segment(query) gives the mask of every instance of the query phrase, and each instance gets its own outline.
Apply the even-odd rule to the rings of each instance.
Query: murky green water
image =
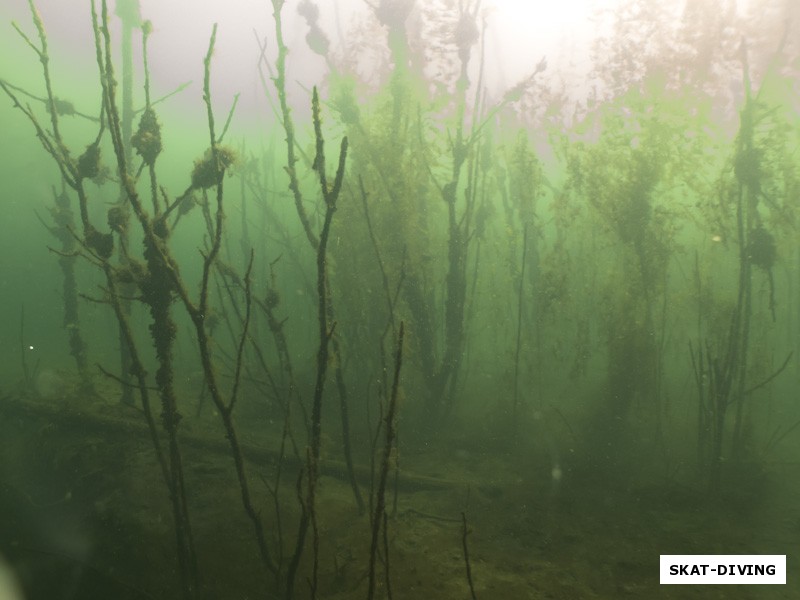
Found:
[[[16,0],[7,10],[0,68],[2,95],[0,294],[0,554],[20,589],[0,598],[680,598],[796,598],[800,419],[798,404],[800,135],[800,40],[794,6],[771,1],[757,8],[698,1],[680,9],[641,0],[582,15],[547,55],[499,54],[503,36],[485,7],[470,1],[421,4],[395,0],[357,7],[279,2],[220,9],[175,10],[158,21],[148,2],[74,8],[42,1],[36,14]],[[659,586],[658,559],[661,554],[786,554],[787,586]],[[503,83],[504,74],[523,69],[524,77]]]

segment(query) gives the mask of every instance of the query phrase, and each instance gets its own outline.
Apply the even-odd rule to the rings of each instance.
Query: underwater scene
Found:
[[[413,599],[800,599],[800,3],[795,0],[567,0],[551,3],[504,0],[85,0],[6,0],[0,8],[0,208],[0,600]]]

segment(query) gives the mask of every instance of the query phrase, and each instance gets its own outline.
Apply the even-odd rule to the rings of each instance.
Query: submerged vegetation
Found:
[[[379,0],[340,46],[331,41],[315,2],[271,0],[270,46],[261,43],[258,72],[276,119],[271,129],[235,139],[237,95],[219,123],[221,99],[212,95],[217,26],[209,33],[202,88],[205,140],[185,163],[166,157],[177,135],[161,114],[173,91],[152,89],[149,39],[159,33],[135,11],[112,14],[105,0],[92,0],[91,13],[99,97],[65,100],[74,90],[56,90],[46,25],[30,0],[33,31],[13,26],[41,67],[43,94],[25,90],[4,74],[0,86],[54,165],[51,204],[38,217],[58,244],[49,248],[60,269],[59,296],[46,307],[63,313],[63,381],[44,380],[27,358],[24,307],[17,346],[9,342],[2,352],[22,354],[22,386],[1,385],[5,413],[21,400],[66,422],[148,436],[144,460],[133,449],[79,496],[88,506],[113,505],[118,531],[140,527],[162,548],[154,555],[130,549],[130,577],[142,572],[143,589],[127,590],[126,597],[378,598],[520,596],[524,577],[493,578],[490,569],[470,564],[482,552],[478,524],[497,530],[497,564],[521,549],[556,562],[561,531],[582,522],[558,503],[593,513],[590,498],[598,490],[610,505],[625,496],[645,513],[649,489],[660,498],[679,498],[716,519],[723,500],[748,511],[764,503],[771,464],[799,449],[800,412],[792,395],[798,380],[800,253],[800,38],[788,4],[774,3],[773,21],[752,27],[731,4],[719,12],[689,2],[681,19],[666,18],[652,1],[636,0],[604,16],[607,31],[595,41],[588,91],[575,96],[545,58],[532,60],[525,78],[506,90],[487,89],[487,18],[479,2]],[[308,92],[307,107],[291,106],[293,73],[283,27],[290,7],[303,19],[308,50],[325,61],[328,75]],[[539,580],[537,589],[570,597],[616,597],[658,584],[578,584]],[[75,449],[67,430],[47,466],[60,478],[112,460]],[[448,549],[401,533],[411,518],[452,526]],[[460,574],[418,575],[424,553],[457,553]],[[140,508],[119,492],[137,476],[163,484]],[[450,503],[431,509],[403,494],[424,489],[448,490]],[[141,33],[141,90],[133,84],[131,34]],[[128,580],[126,565],[100,561],[106,578]],[[65,558],[90,571],[102,571],[86,553]],[[11,482],[0,501],[27,503]],[[122,19],[121,57],[111,25]],[[363,53],[374,53],[373,73],[364,73]]]

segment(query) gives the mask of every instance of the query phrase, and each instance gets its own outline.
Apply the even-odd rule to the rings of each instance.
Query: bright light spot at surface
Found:
[[[558,34],[558,28],[567,24],[574,23],[584,20],[588,17],[597,9],[599,4],[597,0],[556,0],[548,2],[538,2],[527,0],[493,0],[489,5],[491,14],[500,19],[504,25],[504,33],[524,35],[530,37],[535,34]],[[605,2],[606,7],[611,3]]]
[[[488,20],[486,62],[487,66],[486,79],[490,89],[505,90],[529,76],[543,57],[547,59],[548,68],[545,77],[557,72],[560,77],[574,77],[579,81],[584,79],[590,68],[589,54],[592,40],[596,37],[598,26],[594,20],[600,8],[610,8],[613,3],[608,0],[554,0],[547,2],[539,2],[528,0],[484,0]]]
[[[212,93],[218,106],[230,106],[235,93],[241,93],[237,116],[270,114],[258,76],[259,43],[266,42],[268,62],[274,64],[276,47],[272,6],[264,0],[138,0],[141,18],[152,22],[154,30],[149,43],[152,83],[156,95],[168,93],[189,80],[191,87],[168,103],[167,109],[185,104],[196,113],[186,114],[187,120],[203,115],[204,108],[199,101],[203,77],[203,61],[213,24],[218,24],[212,79]],[[640,4],[634,0],[480,0],[478,20],[486,19],[487,33],[485,52],[484,84],[496,98],[530,75],[544,56],[547,60],[547,69],[538,80],[544,85],[563,86],[579,97],[592,67],[591,50],[594,39],[608,33],[609,15],[619,8]],[[87,88],[93,84],[93,46],[88,4],[53,0],[40,0],[36,3],[51,37],[55,71],[64,66],[87,65],[74,82]],[[307,91],[314,84],[324,84],[330,71],[324,60],[309,51],[305,39],[309,28],[297,10],[300,0],[287,0],[282,11],[284,39],[289,48],[290,100],[293,93],[307,105]],[[335,48],[354,43],[350,33],[371,9],[365,0],[312,0],[320,9],[321,25]],[[35,73],[35,59],[28,55],[15,34],[0,38],[0,70],[11,71],[18,55],[32,65],[30,72]],[[0,25],[15,19],[30,34],[31,28],[27,0],[4,0],[0,5]],[[687,0],[649,0],[642,5],[656,6],[678,16]],[[134,64],[140,64],[140,42],[136,36]],[[436,4],[458,10],[459,1],[442,1]],[[112,23],[113,34],[119,39],[119,21],[115,16]],[[430,7],[425,0],[416,0],[417,12]],[[714,3],[718,0],[688,0],[699,3]],[[120,0],[109,0],[111,10]],[[468,0],[463,4],[476,5],[478,0]],[[477,71],[476,51],[472,67]],[[761,0],[749,0],[750,5]]]

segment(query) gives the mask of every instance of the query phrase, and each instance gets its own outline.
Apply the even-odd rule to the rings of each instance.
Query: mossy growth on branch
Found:
[[[142,158],[147,165],[153,165],[156,159],[163,149],[161,136],[160,125],[155,112],[151,107],[147,107],[143,113],[139,123],[137,131],[132,137],[131,142],[133,147]]]
[[[206,150],[202,158],[195,161],[193,170],[191,176],[191,189],[208,189],[220,183],[226,170],[235,165],[238,160],[238,153],[233,149],[228,146],[220,145],[216,145],[213,151],[210,149]]]

